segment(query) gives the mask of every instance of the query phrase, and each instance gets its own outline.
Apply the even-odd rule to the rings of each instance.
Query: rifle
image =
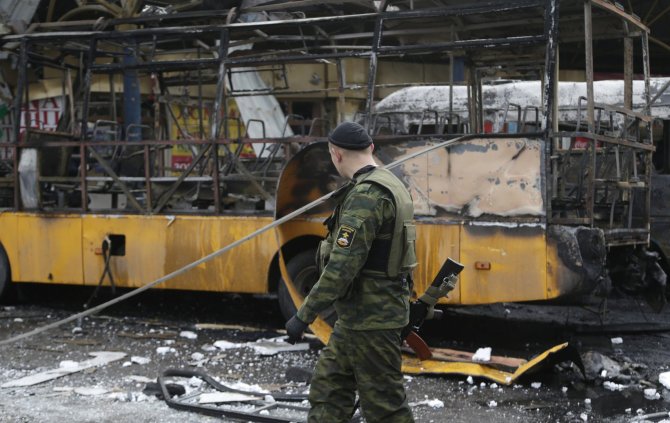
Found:
[[[415,301],[410,304],[409,322],[401,332],[401,339],[406,341],[409,346],[414,350],[420,360],[430,359],[432,354],[427,344],[419,336],[417,332],[425,320],[438,319],[442,318],[442,311],[433,309],[440,298],[446,297],[448,293],[454,289],[458,278],[458,274],[463,270],[464,266],[448,257],[433,281],[424,294]]]

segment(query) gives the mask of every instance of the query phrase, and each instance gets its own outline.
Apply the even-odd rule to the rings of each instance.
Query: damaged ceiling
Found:
[[[41,0],[28,24],[27,11],[19,16],[3,16],[7,27],[15,33],[94,30],[99,31],[126,30],[136,28],[219,26],[228,22],[242,23],[354,15],[369,16],[343,21],[325,19],[273,29],[267,32],[258,27],[232,35],[242,42],[252,42],[261,50],[271,43],[274,49],[290,50],[303,53],[346,51],[354,52],[369,48],[374,34],[375,19],[369,15],[383,9],[390,13],[384,23],[380,52],[404,57],[403,52],[394,52],[394,46],[411,46],[415,48],[411,60],[429,62],[448,62],[451,54],[464,57],[467,62],[484,69],[493,69],[513,59],[518,66],[525,64],[537,75],[537,68],[543,66],[544,48],[543,38],[545,0],[485,1],[320,1],[308,0],[289,2],[267,1],[213,1],[209,0],[165,1]],[[639,17],[641,24],[650,27],[651,70],[654,75],[670,74],[670,31],[667,24],[670,19],[670,0],[641,0],[617,5]],[[596,77],[610,76],[623,73],[622,40],[614,40],[627,30],[636,31],[636,24],[626,29],[620,21],[601,7],[593,7]],[[583,37],[572,34],[582,34],[584,25],[582,0],[560,1],[560,62],[563,69],[584,69]],[[209,31],[187,40],[164,41],[160,48],[164,50],[195,49],[198,42],[213,46],[219,34]],[[510,39],[510,47],[503,49],[472,49],[481,46],[481,40],[501,40]],[[416,10],[416,19],[393,19],[392,13],[401,10]],[[480,11],[499,8],[494,21]],[[12,0],[0,1],[0,11],[11,9]],[[641,60],[636,60],[635,73],[642,73]],[[442,8],[440,13],[424,13],[437,7]],[[635,55],[641,57],[641,49],[636,46]]]

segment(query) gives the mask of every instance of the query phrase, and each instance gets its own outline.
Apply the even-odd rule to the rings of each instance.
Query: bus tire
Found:
[[[5,303],[9,301],[11,296],[13,286],[11,282],[11,274],[9,262],[6,252],[2,245],[0,243],[0,303]]]
[[[299,293],[304,297],[308,295],[311,289],[317,281],[318,277],[315,259],[315,250],[307,250],[298,254],[289,260],[286,266],[287,271]],[[291,297],[283,277],[279,281],[277,294],[280,310],[285,320],[289,319],[296,314],[297,309]],[[319,315],[328,323],[333,326],[337,318],[334,308],[330,307]]]

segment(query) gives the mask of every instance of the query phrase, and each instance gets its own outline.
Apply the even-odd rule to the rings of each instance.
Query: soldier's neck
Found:
[[[377,166],[373,158],[367,157],[360,160],[355,160],[348,163],[344,167],[343,172],[343,176],[350,180],[354,178],[355,173],[362,168],[369,165]]]

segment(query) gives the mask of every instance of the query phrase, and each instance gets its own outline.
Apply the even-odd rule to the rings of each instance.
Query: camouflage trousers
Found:
[[[342,328],[337,322],[328,344],[321,352],[311,383],[309,398],[311,408],[308,418],[308,423],[322,423],[349,422],[354,412],[356,390],[358,392],[363,416],[368,423],[384,422],[393,423],[415,422],[408,405],[401,372],[400,329],[359,331]]]

